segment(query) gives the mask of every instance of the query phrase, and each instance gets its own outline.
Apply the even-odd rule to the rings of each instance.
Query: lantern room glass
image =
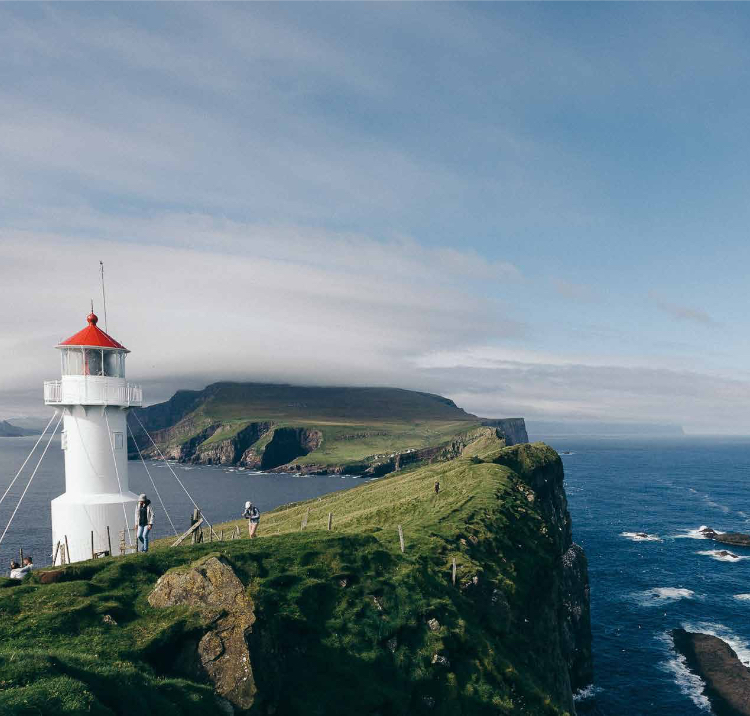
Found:
[[[62,350],[62,376],[79,376],[84,375],[120,378],[125,378],[125,352],[120,350],[110,350],[94,348],[70,347]]]

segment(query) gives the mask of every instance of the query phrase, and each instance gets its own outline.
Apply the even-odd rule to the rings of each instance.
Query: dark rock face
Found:
[[[501,433],[506,442],[506,446],[511,446],[524,443],[528,443],[529,441],[524,418],[515,418],[493,419],[482,418],[480,423],[484,426],[497,428]]]
[[[590,601],[590,591],[586,557],[583,549],[572,541],[572,523],[568,509],[564,483],[564,473],[562,461],[555,451],[549,450],[544,460],[534,451],[536,446],[523,444],[504,451],[493,461],[497,464],[502,464],[523,475],[527,500],[535,505],[544,519],[546,532],[555,544],[555,552],[559,555],[558,568],[552,582],[552,598],[557,606],[557,618],[562,656],[568,667],[569,683],[561,685],[561,691],[573,693],[593,682],[593,666],[591,642]],[[571,699],[570,708],[574,713],[574,707]]]
[[[205,464],[216,464],[231,465],[240,463],[251,446],[272,429],[274,423],[268,422],[253,422],[232,436],[223,440],[218,439],[209,445],[205,446],[196,453],[193,461]],[[215,439],[220,437],[222,430],[228,430],[224,427],[212,433]]]
[[[705,527],[701,531],[704,536],[715,541],[725,544],[736,546],[750,547],[750,535],[742,533],[728,532],[730,533],[719,533],[709,527]]]
[[[160,577],[148,598],[150,606],[162,608],[183,605],[196,607],[202,611],[208,628],[198,643],[191,659],[182,654],[182,665],[189,664],[199,672],[203,672],[213,684],[217,693],[239,709],[249,709],[254,703],[257,691],[250,660],[247,638],[255,621],[254,605],[246,593],[245,588],[228,563],[212,554],[193,563],[187,568],[174,568]]]
[[[684,656],[690,669],[704,680],[705,692],[717,716],[750,716],[750,669],[743,665],[731,647],[722,640],[712,635],[688,632],[682,629],[675,629],[672,634],[676,650]]]
[[[276,429],[271,440],[266,446],[261,459],[260,467],[264,470],[270,470],[287,464],[299,457],[306,455],[319,447],[322,440],[322,432],[313,429],[284,427]]]

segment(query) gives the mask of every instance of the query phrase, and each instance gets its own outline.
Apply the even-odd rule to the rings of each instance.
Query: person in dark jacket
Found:
[[[150,530],[153,528],[154,512],[150,501],[145,494],[141,494],[135,510],[135,521],[137,537],[136,550],[139,542],[143,545],[141,551],[148,552]]]
[[[248,501],[245,504],[245,509],[243,513],[243,517],[248,520],[248,527],[250,540],[251,539],[255,538],[260,518],[260,511],[252,502]]]

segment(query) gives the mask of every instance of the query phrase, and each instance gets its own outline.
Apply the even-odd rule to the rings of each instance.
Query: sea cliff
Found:
[[[509,446],[529,441],[523,418],[480,418],[465,411],[443,396],[407,390],[382,388],[331,388],[245,383],[216,383],[200,391],[179,391],[167,402],[134,411],[128,422],[136,439],[129,441],[130,456],[161,457],[191,463],[232,465],[267,471],[292,471],[304,474],[323,474],[338,473],[382,475],[409,467],[453,458],[483,430],[490,429]],[[157,445],[152,444],[145,431],[150,433]]]
[[[503,447],[501,438],[486,435],[452,460],[405,471],[312,501],[285,506],[263,515],[260,539],[224,541],[172,548],[158,543],[148,554],[104,559],[37,573],[25,583],[0,582],[0,711],[4,713],[116,713],[150,711],[183,716],[220,714],[391,715],[434,714],[574,714],[573,691],[592,679],[586,560],[573,541],[560,458],[544,444]],[[229,533],[230,523],[215,527]]]

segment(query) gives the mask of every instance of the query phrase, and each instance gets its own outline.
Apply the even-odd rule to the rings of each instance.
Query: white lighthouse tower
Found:
[[[125,382],[125,361],[128,350],[97,326],[98,317],[92,313],[87,318],[88,326],[57,346],[61,353],[62,379],[44,383],[45,404],[62,408],[64,416],[62,448],[65,452],[65,492],[51,502],[53,552],[59,543],[56,562],[90,560],[92,553],[118,548],[120,531],[132,527],[137,496],[129,491],[128,477],[126,416],[128,407],[142,405],[141,387]]]

